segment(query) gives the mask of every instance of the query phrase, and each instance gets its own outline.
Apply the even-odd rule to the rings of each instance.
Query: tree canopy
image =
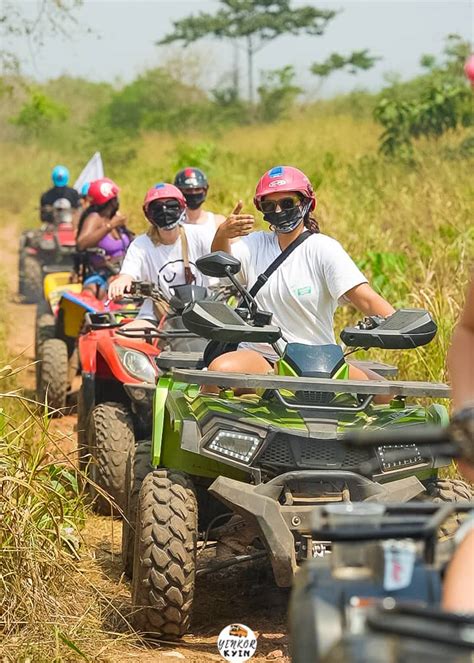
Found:
[[[253,100],[254,89],[253,80],[253,58],[255,53],[271,41],[284,34],[297,35],[301,33],[316,35],[322,35],[329,21],[336,17],[337,11],[309,6],[293,7],[290,0],[220,0],[222,7],[214,14],[202,12],[174,22],[174,30],[157,43],[167,44],[177,41],[189,44],[205,37],[214,37],[219,39],[244,40],[248,59],[249,99]]]

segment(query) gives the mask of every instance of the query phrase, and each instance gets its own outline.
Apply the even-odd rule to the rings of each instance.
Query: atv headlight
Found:
[[[261,441],[259,436],[236,431],[226,430],[220,430],[211,440],[207,447],[209,451],[232,458],[243,463],[249,463],[255,454]]]
[[[116,346],[116,350],[121,362],[128,373],[134,377],[148,383],[155,383],[156,379],[156,373],[147,355],[141,352],[120,346]]]

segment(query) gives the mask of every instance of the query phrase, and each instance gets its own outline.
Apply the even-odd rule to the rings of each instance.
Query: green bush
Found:
[[[22,107],[18,114],[10,118],[11,123],[19,127],[25,131],[27,135],[37,137],[42,133],[50,129],[55,124],[66,120],[68,116],[68,111],[67,107],[54,101],[40,90],[33,90],[29,99]]]

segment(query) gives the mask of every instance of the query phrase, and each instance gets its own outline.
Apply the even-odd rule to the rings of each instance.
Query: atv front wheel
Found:
[[[92,411],[87,424],[87,445],[91,460],[89,467],[89,471],[92,481],[113,499],[122,512],[125,506],[126,494],[125,474],[128,456],[135,443],[133,423],[131,415],[127,407],[119,403],[110,402],[97,405]],[[94,485],[89,483],[89,493],[95,498],[94,507],[99,514],[110,515],[112,506],[105,496],[95,489]],[[119,517],[120,512],[116,507],[112,507],[112,514]]]
[[[35,358],[37,362],[36,367],[36,385],[39,389],[40,369],[39,361],[42,348],[45,341],[50,339],[55,338],[55,318],[48,302],[42,301],[37,305],[35,327]]]
[[[126,487],[126,493],[124,513],[125,517],[123,521],[122,532],[122,560],[124,572],[127,576],[131,578],[133,573],[133,554],[137,506],[140,489],[144,479],[154,469],[151,463],[151,440],[138,441],[134,448],[132,448],[127,462],[125,483]]]
[[[19,290],[24,299],[24,303],[37,303],[42,299],[43,291],[43,275],[41,265],[33,256],[25,255],[21,261],[20,259],[20,277]]]
[[[192,485],[185,475],[165,470],[154,470],[144,478],[139,495],[137,509],[132,588],[132,603],[134,607],[133,623],[136,629],[151,637],[179,638],[187,632],[190,623],[194,593],[196,558],[197,520],[197,503]]]
[[[66,399],[68,387],[68,353],[66,343],[60,339],[53,338],[47,340],[43,343],[39,360],[37,392],[38,398],[41,403],[47,403],[48,413],[55,415],[61,414],[61,410],[66,407]]]
[[[469,501],[473,500],[473,494],[471,489],[468,484],[461,480],[455,479],[439,479],[437,478],[428,480],[425,485],[425,492],[422,496],[422,499],[438,503],[452,503]],[[442,538],[453,537],[462,521],[460,520],[459,515],[454,515],[445,522],[440,529]]]

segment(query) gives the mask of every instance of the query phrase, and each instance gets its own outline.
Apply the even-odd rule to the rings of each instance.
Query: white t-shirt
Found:
[[[216,215],[214,213],[207,211],[207,219],[203,222],[197,223],[193,223],[185,219],[184,223],[187,225],[192,225],[202,230],[207,232],[212,233],[212,237],[214,236],[217,229],[216,219]]]
[[[272,323],[280,327],[286,341],[313,345],[332,344],[336,343],[333,326],[333,316],[340,299],[349,289],[368,281],[337,241],[323,234],[314,234],[307,238],[277,269],[255,297],[260,309],[273,313]],[[232,254],[241,261],[242,268],[237,276],[245,286],[250,287],[281,252],[276,233],[254,232],[231,245]],[[276,359],[276,355],[271,345],[242,343],[241,347],[253,348],[271,359]]]
[[[170,245],[159,244],[155,245],[147,235],[143,234],[136,237],[129,247],[125,256],[120,273],[129,275],[135,280],[144,280],[157,283],[166,299],[172,296],[171,287],[185,284],[184,263],[182,253],[181,240],[180,236],[175,243]],[[187,240],[189,264],[192,272],[196,279],[194,284],[208,287],[209,279],[200,272],[196,266],[196,259],[210,252],[213,236],[209,233],[200,231],[199,226],[183,225]],[[138,318],[155,318],[152,301],[147,299],[140,310]]]

